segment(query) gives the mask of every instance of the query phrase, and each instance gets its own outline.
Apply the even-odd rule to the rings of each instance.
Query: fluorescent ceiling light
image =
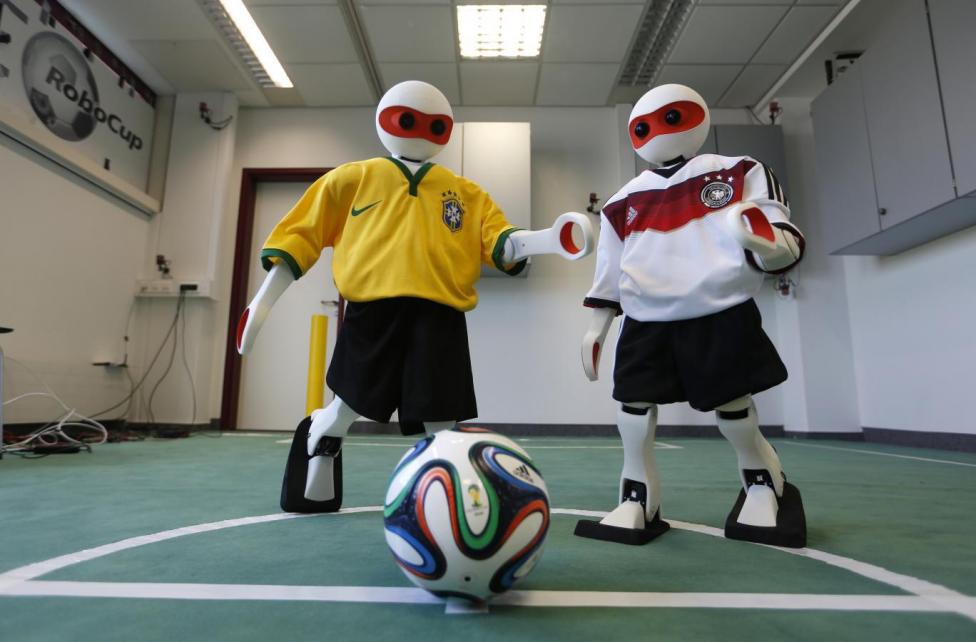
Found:
[[[546,15],[546,5],[458,5],[457,10],[460,53],[463,58],[530,58],[539,56]]]
[[[294,87],[287,74],[247,9],[241,0],[220,0],[221,5],[269,77],[276,87],[289,88]]]

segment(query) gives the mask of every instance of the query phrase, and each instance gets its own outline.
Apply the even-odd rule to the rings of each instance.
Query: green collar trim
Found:
[[[415,196],[419,195],[417,191],[419,184],[424,177],[435,164],[426,161],[418,170],[414,175],[407,166],[397,158],[391,157],[386,158],[394,163],[404,175],[408,181],[409,185],[409,191],[410,195]]]

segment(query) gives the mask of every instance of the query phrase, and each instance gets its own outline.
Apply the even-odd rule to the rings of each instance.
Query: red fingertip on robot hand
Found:
[[[240,351],[242,346],[242,340],[244,331],[250,312],[248,307],[242,314],[239,320],[237,328],[236,337],[236,343],[238,351]]]
[[[693,129],[705,121],[706,114],[704,108],[695,102],[691,101],[677,101],[663,106],[650,113],[640,115],[632,119],[629,124],[628,129],[632,145],[635,150],[639,149],[659,135],[679,133]],[[668,122],[669,115],[673,112],[677,113],[676,122]]]
[[[761,237],[771,242],[775,242],[775,237],[773,228],[766,217],[760,209],[753,207],[742,212],[742,214],[749,222],[753,234]]]
[[[573,237],[573,229],[574,223],[571,222],[564,224],[560,231],[560,242],[563,249],[573,255],[580,253],[581,249],[576,243]]]

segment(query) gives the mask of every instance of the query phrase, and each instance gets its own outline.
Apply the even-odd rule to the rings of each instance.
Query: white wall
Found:
[[[809,101],[800,99],[784,99],[781,103],[785,113],[782,122],[789,182],[792,219],[803,232],[807,243],[804,259],[792,275],[798,283],[796,299],[776,300],[779,321],[779,345],[792,379],[791,385],[784,387],[784,423],[787,430],[803,432],[859,432],[861,426],[857,405],[857,382],[855,378],[847,292],[844,286],[844,264],[841,258],[827,255],[822,245],[821,216],[817,190],[812,122]]]
[[[143,247],[142,278],[157,278],[155,256],[162,253],[170,260],[173,279],[210,281],[218,271],[221,225],[226,210],[228,194],[239,188],[239,176],[236,183],[230,178],[237,122],[233,121],[224,129],[215,131],[200,120],[198,106],[200,102],[207,102],[217,121],[237,114],[237,101],[232,94],[180,94],[175,102],[162,212],[153,219],[151,233]],[[207,423],[219,414],[220,386],[213,387],[214,350],[217,302],[209,298],[187,298],[185,329],[170,372],[159,387],[152,404],[152,418],[159,423]],[[148,366],[172,323],[177,303],[175,299],[139,299],[134,326],[139,349],[134,370],[141,373]],[[167,346],[147,380],[146,397],[164,371],[172,350]],[[150,418],[141,407],[129,417],[140,422]],[[216,287],[213,296],[226,300],[230,286],[224,291]],[[193,392],[196,396],[196,416],[193,407]],[[186,359],[183,364],[184,342]]]
[[[976,346],[972,328],[976,327],[976,300],[971,279],[976,267],[976,229],[966,230],[892,257],[836,257],[826,255],[819,243],[826,215],[819,208],[814,157],[814,138],[807,99],[785,99],[783,124],[791,184],[790,196],[796,218],[808,238],[808,255],[799,270],[799,295],[797,301],[779,305],[781,344],[792,373],[801,372],[802,386],[785,388],[784,409],[787,429],[820,431],[853,430],[864,427],[925,431],[976,433],[976,419],[966,403],[976,380]]]
[[[610,398],[613,343],[607,346],[600,383],[587,383],[580,367],[579,343],[588,321],[588,312],[580,305],[592,279],[594,256],[571,264],[549,256],[536,260],[529,278],[484,280],[479,283],[480,304],[467,316],[481,420],[488,422],[613,423],[616,409]],[[630,178],[632,152],[619,131],[620,110],[612,108],[459,108],[455,115],[459,121],[531,122],[532,132],[532,227],[547,227],[563,211],[584,211],[591,191],[606,199]],[[240,113],[232,179],[238,181],[242,167],[331,167],[347,161],[387,154],[375,137],[372,109],[243,109]],[[237,208],[236,191],[224,210],[217,284],[228,293]],[[217,305],[211,388],[218,390],[222,379],[223,351],[228,314],[226,296]],[[663,409],[660,422],[670,424],[714,424],[712,415],[699,413],[682,404]],[[782,424],[781,391],[777,389],[759,396],[763,423]],[[759,300],[768,327],[775,342],[776,310],[768,289]],[[212,398],[211,413],[219,413],[219,399]]]
[[[845,257],[846,281],[850,306],[850,321],[858,383],[861,424],[865,427],[976,434],[976,420],[971,401],[976,381],[976,292],[972,281],[976,270],[976,228],[971,228],[892,257]]]
[[[14,327],[15,333],[0,336],[6,355],[25,362],[70,405],[87,414],[106,408],[127,394],[128,386],[122,371],[91,366],[92,361],[116,360],[122,357],[122,338],[136,279],[143,261],[151,227],[147,217],[34,153],[0,135],[0,325]],[[56,402],[28,399],[5,408],[6,423],[49,421],[63,414]],[[5,365],[5,398],[44,388],[10,360]]]

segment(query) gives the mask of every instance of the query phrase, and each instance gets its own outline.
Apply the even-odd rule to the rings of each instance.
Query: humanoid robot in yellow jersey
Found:
[[[268,276],[239,321],[237,343],[239,352],[246,355],[272,306],[288,286],[314,265],[324,247],[334,247],[333,273],[339,292],[349,303],[326,379],[336,399],[299,424],[286,468],[281,501],[284,511],[328,512],[340,509],[342,497],[341,444],[353,422],[360,417],[386,422],[397,409],[404,433],[435,432],[477,415],[464,314],[478,303],[475,287],[483,261],[513,276],[523,269],[528,256],[554,253],[572,261],[590,254],[594,237],[588,218],[575,212],[560,215],[552,228],[533,232],[513,227],[487,193],[475,183],[429,161],[449,142],[454,116],[446,97],[430,84],[409,80],[391,88],[382,98],[376,110],[376,132],[391,156],[343,164],[317,180],[271,233],[260,255]],[[581,228],[582,246],[573,240],[573,227]]]

